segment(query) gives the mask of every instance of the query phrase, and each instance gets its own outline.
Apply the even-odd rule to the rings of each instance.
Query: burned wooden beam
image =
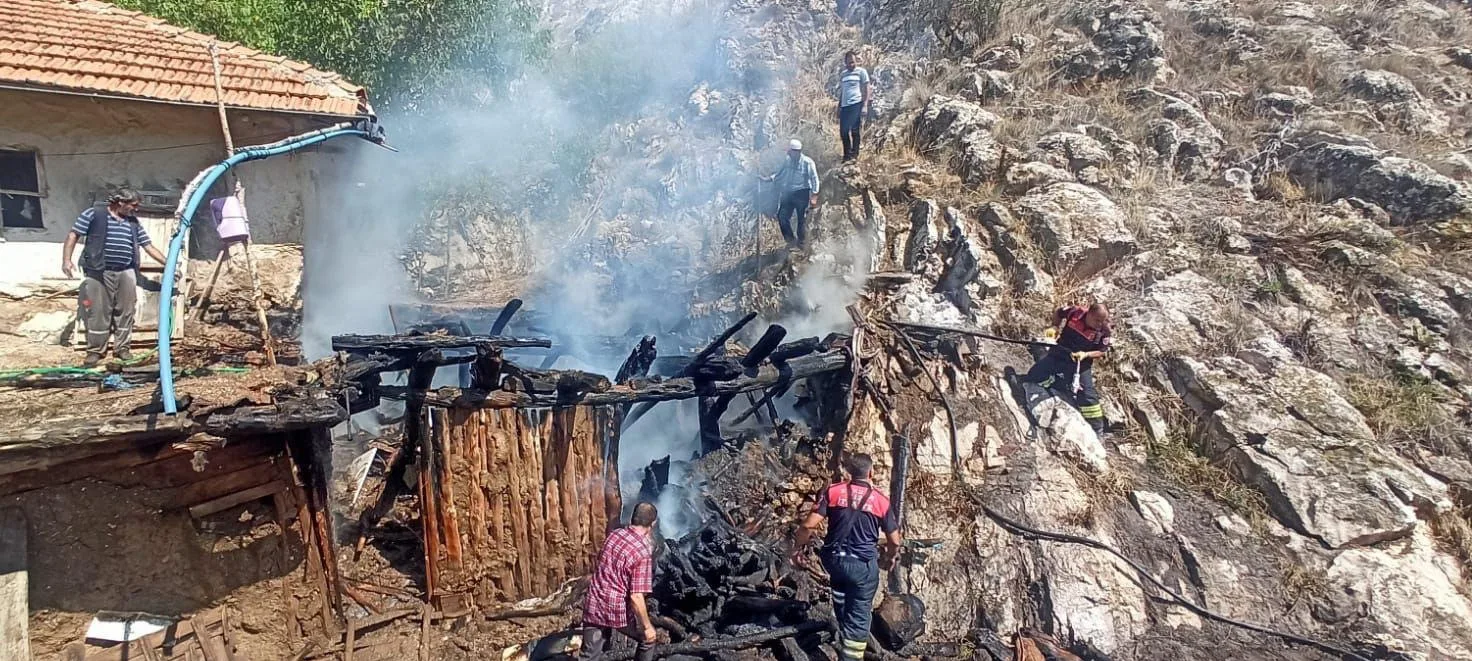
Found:
[[[507,326],[513,317],[521,308],[524,302],[520,299],[511,299],[500,312],[490,328],[489,333],[492,336],[498,336]]]
[[[770,360],[775,363],[779,363],[820,351],[824,349],[823,342],[817,337],[811,337],[781,344],[771,353]]]
[[[684,377],[692,376],[694,371],[719,352],[723,352],[727,341],[757,317],[756,312],[747,314],[719,335],[692,358],[690,363],[681,371],[679,376]],[[647,413],[653,407],[655,402],[650,402],[641,404],[630,412],[623,421],[623,428],[628,429]]]
[[[731,424],[734,425],[739,425],[752,415],[758,412],[761,407],[770,405],[773,400],[785,394],[790,384],[783,383],[768,389],[759,400],[752,402],[750,407],[734,419]]]
[[[376,525],[391,510],[395,500],[405,486],[404,480],[408,467],[416,461],[423,429],[422,402],[410,401],[406,407],[404,419],[404,443],[392,459],[385,476],[384,485],[377,502],[361,514],[359,534],[363,535],[370,528]],[[434,361],[437,356],[420,354],[424,361],[409,371],[407,389],[411,392],[422,392],[431,385],[437,366]],[[434,355],[440,352],[425,352]],[[379,387],[380,394],[385,387]]]
[[[835,349],[791,360],[780,368],[769,364],[761,366],[755,373],[724,381],[704,382],[688,377],[658,381],[636,380],[628,384],[616,385],[603,392],[589,392],[575,402],[585,405],[606,405],[648,403],[703,397],[714,397],[764,389],[780,383],[841,370],[849,367],[846,351]],[[570,404],[554,394],[443,388],[420,393],[412,386],[384,386],[379,389],[383,396],[421,402],[434,406],[461,408],[521,408],[552,407]]]
[[[333,399],[318,398],[286,399],[273,406],[244,407],[222,412],[212,413],[202,420],[203,431],[218,436],[247,435],[278,433],[333,426],[347,419],[348,412]]]
[[[717,397],[704,397],[699,400],[699,433],[702,455],[718,450],[724,443],[720,427],[720,419],[728,409],[735,394],[728,394]]]
[[[351,354],[341,373],[341,381],[357,381],[372,375],[387,372],[395,372],[408,370],[421,362],[421,355],[412,351],[406,351],[395,353],[385,353],[376,351],[368,354]],[[436,367],[460,364],[473,363],[477,358],[477,354],[454,356],[446,356],[442,353],[437,353],[428,358]],[[500,348],[490,345],[498,350]]]
[[[547,371],[526,369],[507,362],[505,366],[506,376],[499,387],[504,391],[546,394],[555,394],[560,401],[575,402],[588,393],[607,391],[612,385],[605,376],[578,370],[555,370]]]
[[[504,362],[502,350],[494,345],[484,344],[477,346],[471,370],[471,386],[475,388],[492,389],[499,386],[504,366]]]
[[[430,349],[467,349],[486,344],[500,348],[549,348],[553,345],[549,338],[525,337],[424,335],[423,335],[339,335],[332,338],[333,351],[366,352],[418,352]]]
[[[647,375],[657,358],[656,337],[651,335],[642,338],[638,346],[632,350],[616,374],[615,383],[625,383],[634,378],[643,378]]]
[[[30,425],[0,434],[0,475],[56,466],[95,455],[148,444],[158,444],[187,437],[195,431],[196,423],[185,416],[143,415],[96,420],[71,420],[52,424]]]
[[[749,369],[755,367],[765,360],[779,347],[787,332],[785,328],[779,325],[774,324],[769,326],[762,336],[741,360],[742,367]]]

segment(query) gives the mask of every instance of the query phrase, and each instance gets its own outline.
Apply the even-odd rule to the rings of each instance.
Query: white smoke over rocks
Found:
[[[773,12],[798,9],[730,3],[550,0],[542,18],[551,35],[550,55],[531,64],[505,89],[449,90],[432,106],[386,111],[382,119],[397,153],[362,146],[320,186],[326,221],[309,228],[306,248],[304,350],[312,358],[328,354],[332,334],[394,332],[387,306],[454,299],[496,308],[515,295],[538,315],[538,330],[555,336],[630,335],[629,349],[641,334],[657,335],[664,355],[698,349],[688,338],[712,336],[755,302],[741,288],[755,273],[739,258],[751,252],[756,176],[769,172],[787,135],[776,133],[789,104],[780,71],[795,71],[801,27],[773,18]],[[767,239],[765,264],[789,271],[785,301],[764,308],[789,330],[789,340],[849,328],[846,307],[863,287],[865,246],[850,246],[842,235],[821,232],[807,263],[773,266],[788,258]],[[663,404],[631,430],[621,446],[620,468],[629,501],[649,461],[670,455],[672,484],[684,483],[686,462],[699,450],[696,404]],[[557,363],[612,374],[625,357],[621,354]],[[694,524],[679,520],[677,502],[660,502],[668,535]],[[748,329],[752,340],[767,326],[759,322]],[[809,225],[817,225],[821,210],[813,209]]]

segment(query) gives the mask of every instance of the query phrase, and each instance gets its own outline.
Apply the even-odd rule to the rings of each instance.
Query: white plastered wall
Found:
[[[77,215],[107,190],[118,187],[179,191],[199,172],[226,157],[217,109],[39,92],[0,90],[0,149],[36,150],[39,154],[44,229],[5,228],[0,249],[0,282],[26,282],[60,276],[60,245]],[[231,171],[246,187],[254,242],[267,244],[302,243],[306,225],[319,210],[315,171],[331,166],[345,146],[328,145],[245,164]],[[309,116],[230,110],[231,128],[237,147],[267,143],[337,121]],[[152,241],[162,246],[170,237],[155,237]]]

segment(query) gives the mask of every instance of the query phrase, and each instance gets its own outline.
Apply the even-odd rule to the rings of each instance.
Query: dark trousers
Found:
[[[835,614],[838,624],[840,636],[838,647],[842,661],[862,661],[870,633],[874,599],[879,585],[879,571],[877,559],[862,560],[852,556],[825,556],[823,562],[829,574],[833,597]]]
[[[801,189],[782,196],[779,205],[777,217],[783,236],[790,245],[800,246],[805,242],[806,224],[806,219],[811,193],[810,189]],[[796,225],[792,225],[795,216]]]
[[[636,625],[632,624],[622,629],[610,627],[586,626],[583,630],[583,637],[579,658],[583,661],[599,661],[609,650],[610,644],[618,637],[630,639],[636,643],[635,661],[650,661],[652,657],[652,646],[643,642],[642,632],[638,630]],[[622,647],[626,648],[626,642]]]
[[[862,124],[862,111],[864,106],[861,102],[839,108],[839,126],[843,147],[843,161],[855,159],[859,156]]]
[[[84,271],[84,278],[79,290],[79,303],[87,337],[87,353],[102,356],[110,338],[114,340],[114,352],[126,353],[135,321],[137,302],[137,281],[135,269],[113,271]]]
[[[1068,394],[1085,419],[1096,432],[1105,431],[1105,420],[1090,361],[1085,361],[1079,374],[1080,391],[1076,393],[1071,392],[1076,365],[1067,350],[1055,347],[1034,364],[1026,376],[1025,380],[1056,391]]]

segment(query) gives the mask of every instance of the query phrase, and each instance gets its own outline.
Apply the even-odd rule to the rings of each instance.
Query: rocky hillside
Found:
[[[651,98],[637,119],[606,126],[583,200],[572,216],[573,256],[545,278],[567,283],[568,263],[591,265],[598,277],[577,284],[618,300],[693,291],[695,316],[755,308],[807,335],[852,325],[844,306],[858,301],[874,339],[863,359],[875,396],[861,397],[848,449],[870,450],[888,471],[891,434],[887,422],[910,437],[913,453],[907,534],[944,541],[908,578],[930,607],[930,636],[952,638],[1031,625],[1115,659],[1472,659],[1472,8],[1448,0],[734,0],[731,4],[650,2],[553,3],[546,20],[570,43],[653,14],[698,17],[715,27],[711,62],[672,98]],[[968,327],[1029,339],[1042,329],[1053,306],[1064,302],[1103,301],[1116,310],[1117,355],[1098,368],[1106,410],[1118,431],[1099,440],[1072,407],[1050,400],[1024,411],[1008,373],[1025,371],[1031,358],[1020,347],[951,336],[908,350],[891,321]],[[781,148],[772,146],[796,134],[826,173],[816,242],[803,254],[772,251],[781,242],[770,220],[759,240],[753,233],[754,175],[771,170]],[[866,153],[856,165],[839,167],[832,89],[843,52],[853,48],[874,75],[877,117],[866,126]],[[1097,547],[1032,538],[1004,521],[1088,538],[1116,548],[1137,567]],[[1237,625],[1255,623],[1323,646]]]

